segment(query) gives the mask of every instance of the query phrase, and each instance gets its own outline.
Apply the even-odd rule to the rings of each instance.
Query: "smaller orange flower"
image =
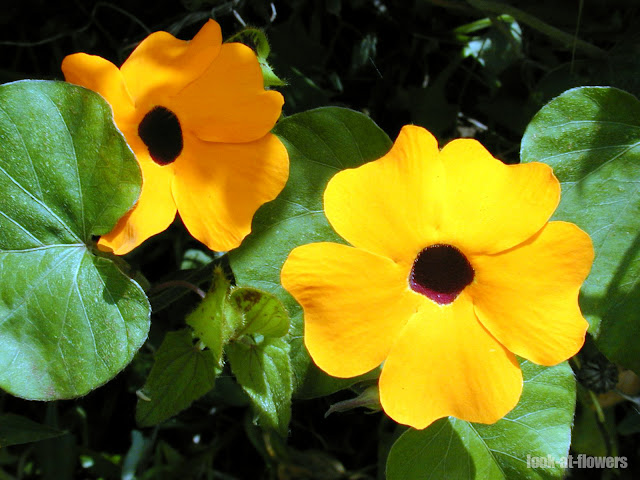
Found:
[[[475,139],[455,139],[439,151],[436,139],[422,127],[404,126],[391,150],[381,159],[337,173],[328,184],[324,196],[325,213],[334,230],[353,246],[330,243],[307,244],[292,250],[282,269],[281,283],[303,307],[305,326],[304,340],[311,357],[320,368],[335,377],[354,377],[383,365],[379,383],[381,407],[397,422],[422,429],[440,417],[451,416],[473,422],[494,423],[518,403],[524,381],[515,354],[542,365],[554,365],[574,355],[582,346],[588,325],[578,306],[579,289],[590,269],[594,251],[588,235],[571,223],[548,221],[559,202],[560,186],[549,166],[541,163],[506,165],[491,156]]]
[[[61,65],[67,81],[93,90],[101,94],[112,107],[115,121],[137,157],[143,176],[143,188],[138,202],[98,244],[103,249],[119,254],[127,253],[151,236],[166,230],[178,211],[189,233],[213,250],[224,251],[237,247],[251,230],[251,220],[256,210],[264,203],[274,199],[283,188],[288,177],[289,162],[286,149],[270,131],[281,114],[283,99],[279,92],[264,90],[261,68],[255,54],[249,47],[238,43],[223,44],[219,25],[210,19],[191,41],[179,40],[165,32],[155,32],[142,41],[120,68],[100,57],[80,53],[67,56]]]

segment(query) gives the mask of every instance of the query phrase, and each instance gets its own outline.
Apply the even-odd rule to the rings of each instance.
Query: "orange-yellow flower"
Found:
[[[112,107],[115,121],[137,157],[143,176],[143,185],[140,199],[111,232],[100,239],[99,246],[118,254],[127,253],[148,238],[164,230],[172,223],[177,210],[190,234],[213,250],[224,251],[237,247],[250,231],[252,217],[260,205],[275,198],[287,182],[289,163],[286,149],[270,131],[281,114],[283,99],[279,92],[264,90],[262,73],[256,55],[249,47],[238,43],[223,44],[219,25],[210,19],[191,41],[180,40],[165,32],[155,32],[142,41],[120,68],[100,57],[80,53],[67,56],[61,65],[66,80],[99,92]]]
[[[324,195],[325,213],[334,230],[353,246],[321,242],[300,246],[290,253],[281,274],[282,284],[304,308],[305,344],[316,365],[335,377],[350,377],[362,374],[384,363],[379,381],[380,401],[386,413],[397,422],[422,429],[440,417],[451,416],[473,422],[494,423],[517,405],[522,389],[522,376],[515,354],[542,365],[554,365],[574,355],[582,346],[588,325],[578,307],[578,293],[594,259],[591,238],[572,223],[547,222],[559,203],[560,187],[549,166],[538,163],[505,166],[473,139],[455,139],[439,151],[436,139],[423,128],[405,125],[390,152],[377,161],[337,173],[330,181]]]

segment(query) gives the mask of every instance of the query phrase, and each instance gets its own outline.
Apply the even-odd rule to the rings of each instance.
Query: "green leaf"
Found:
[[[228,299],[230,284],[221,267],[215,267],[213,274],[213,280],[211,288],[203,300],[194,311],[187,316],[186,323],[193,328],[196,336],[209,348],[218,367],[222,366],[223,349],[234,333],[234,321],[230,322],[227,317],[235,313],[229,308]]]
[[[550,164],[562,184],[562,199],[553,219],[574,222],[588,233],[593,241],[596,256],[591,272],[582,288],[581,305],[600,350],[612,360],[640,373],[640,343],[636,341],[640,331],[640,102],[630,94],[613,88],[597,87],[583,87],[569,90],[542,108],[530,123],[522,140],[521,155],[523,162],[540,161]]]
[[[286,438],[291,414],[292,381],[289,354],[289,345],[283,338],[265,338],[262,342],[249,345],[242,342],[233,342],[228,345],[226,351],[233,373],[239,383],[252,400],[253,408],[258,417],[261,426],[271,428]]]
[[[377,52],[377,48],[378,36],[372,33],[365,34],[358,44],[353,46],[350,67],[353,73],[354,72],[361,68],[374,62]]]
[[[0,449],[12,445],[34,442],[63,435],[65,432],[48,426],[37,423],[25,417],[13,414],[0,414]]]
[[[281,337],[287,334],[289,327],[289,317],[281,302],[274,296],[263,291],[257,289],[245,287],[234,288],[229,299],[232,305],[238,309],[241,313],[242,323],[237,326],[236,337],[258,333],[266,337]]]
[[[522,34],[521,29],[517,22],[510,15],[502,15],[496,18],[479,20],[473,24],[478,24],[486,20],[490,27],[480,36],[471,38],[465,46],[462,53],[464,57],[474,57],[484,68],[483,72],[494,86],[500,85],[498,76],[522,56]]]
[[[424,430],[408,429],[393,445],[387,461],[387,480],[450,479],[556,479],[563,478],[564,470],[559,464],[568,454],[575,401],[575,381],[571,370],[566,362],[554,367],[542,367],[526,361],[521,361],[524,378],[524,387],[520,402],[506,417],[492,425],[476,424],[449,417],[439,420]],[[553,457],[559,463],[553,468],[527,468],[527,457]]]
[[[213,260],[212,256],[199,249],[189,249],[184,252],[181,263],[180,268],[182,270],[194,270],[204,268],[211,265]]]
[[[376,124],[363,114],[343,108],[325,107],[290,116],[279,122],[273,131],[287,147],[290,159],[290,178],[285,188],[278,198],[260,208],[253,220],[252,232],[239,248],[229,253],[232,268],[239,284],[256,287],[276,295],[284,304],[291,317],[292,325],[290,336],[292,369],[294,388],[298,395],[306,397],[322,396],[347,387],[359,379],[334,379],[320,372],[310,359],[303,344],[303,321],[301,308],[280,284],[280,270],[290,251],[298,245],[321,241],[345,242],[330,227],[323,212],[322,197],[328,180],[340,170],[355,167],[380,157],[388,151],[391,145],[389,138]],[[323,382],[306,382],[308,375],[324,378]]]
[[[109,380],[128,364],[148,335],[150,310],[148,300],[139,285],[130,279],[109,259],[95,251],[92,236],[107,233],[138,198],[141,182],[139,167],[124,139],[113,123],[111,109],[100,96],[83,88],[60,82],[21,81],[0,86],[0,253],[0,387],[13,395],[31,399],[49,400],[81,396]]]
[[[216,375],[219,371],[216,361],[210,350],[202,350],[193,344],[193,339],[190,328],[179,331],[167,333],[163,342],[155,355],[155,361],[138,402],[136,413],[136,420],[140,426],[149,426],[157,424],[175,415],[190,406],[192,402],[204,395],[214,387]]]

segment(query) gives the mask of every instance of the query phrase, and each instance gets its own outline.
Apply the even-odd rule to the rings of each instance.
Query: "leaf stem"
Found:
[[[171,280],[156,285],[150,290],[150,294],[163,289],[175,287],[181,287],[186,288],[192,291],[198,295],[201,299],[205,299],[206,293],[197,286],[189,282],[182,280]]]

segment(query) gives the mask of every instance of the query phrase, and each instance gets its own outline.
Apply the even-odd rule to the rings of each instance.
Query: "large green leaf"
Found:
[[[220,370],[212,350],[203,350],[193,343],[192,331],[188,328],[183,330],[174,332],[168,332],[155,356],[155,363],[143,388],[138,403],[136,413],[136,420],[140,426],[148,426],[157,424],[171,417],[188,407],[194,401],[204,395],[213,388],[217,374]]]
[[[567,457],[571,438],[571,427],[575,403],[575,383],[571,369],[566,362],[554,367],[543,367],[524,360],[521,364],[525,380],[522,396],[517,406],[501,420],[492,425],[475,424],[449,417],[440,420],[423,430],[408,429],[393,445],[387,461],[387,480],[458,479],[490,479],[494,480],[539,479],[561,479],[564,472],[562,461]],[[528,456],[547,459],[552,458],[558,463],[551,467],[528,468]]]
[[[93,236],[107,233],[138,198],[141,182],[139,167],[124,139],[113,123],[111,109],[100,96],[83,88],[60,82],[22,81],[0,86],[0,251],[0,387],[14,395],[31,399],[49,400],[79,396],[106,382],[128,364],[148,335],[150,311],[148,301],[139,285],[124,275],[114,263],[95,251]]]
[[[596,255],[592,270],[582,289],[581,306],[590,324],[600,350],[612,360],[640,372],[640,343],[636,341],[640,333],[640,102],[630,94],[613,88],[597,87],[582,87],[567,91],[542,108],[530,123],[523,138],[521,154],[523,162],[540,161],[550,164],[562,184],[562,199],[553,219],[572,221],[589,233],[593,241]]]
[[[344,242],[330,227],[323,212],[322,196],[329,179],[340,170],[357,166],[382,156],[389,150],[391,143],[386,134],[363,114],[342,108],[325,107],[294,115],[279,122],[273,132],[284,142],[290,157],[290,178],[284,190],[276,200],[263,206],[254,217],[251,235],[247,237],[240,248],[230,252],[231,265],[239,284],[256,287],[271,292],[281,299],[291,316],[292,325],[290,336],[294,388],[298,395],[307,397],[325,395],[354,383],[353,379],[331,379],[319,371],[311,361],[302,342],[303,332],[302,309],[280,284],[280,270],[289,252],[298,245],[321,241]]]

